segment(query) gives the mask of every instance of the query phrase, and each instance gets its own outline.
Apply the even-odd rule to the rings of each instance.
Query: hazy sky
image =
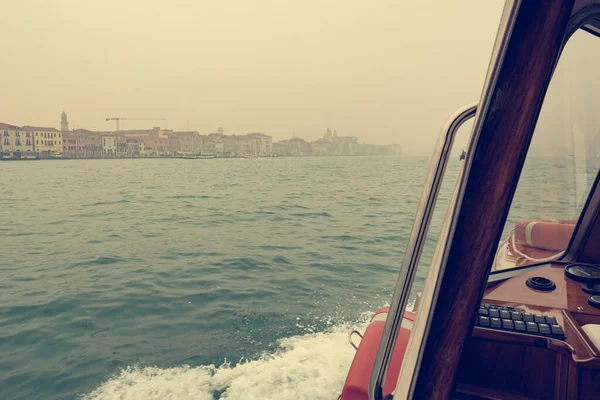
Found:
[[[226,133],[266,132],[277,140],[297,136],[313,139],[323,135],[327,127],[337,128],[339,135],[354,135],[369,143],[401,143],[407,151],[430,151],[444,121],[459,105],[478,100],[503,6],[502,0],[487,1],[473,0],[422,2],[390,0],[362,1],[301,0],[111,0],[93,1],[71,0],[0,0],[3,9],[0,74],[0,122],[59,127],[62,108],[68,113],[71,128],[114,129],[114,122],[104,122],[105,117],[165,117],[167,121],[125,122],[121,127],[131,129],[155,126],[208,133],[223,125]]]

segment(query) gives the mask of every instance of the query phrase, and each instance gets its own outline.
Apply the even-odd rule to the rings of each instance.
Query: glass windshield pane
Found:
[[[464,159],[469,143],[473,126],[473,117],[458,128],[452,148],[451,153],[435,206],[434,211],[424,244],[415,279],[412,287],[407,309],[417,312],[420,294],[422,290],[434,256],[436,246],[440,237],[442,227],[455,191],[459,176],[464,166]]]
[[[599,136],[600,120],[597,97],[600,82],[596,79],[597,63],[593,59],[600,49],[600,39],[580,29],[571,37],[562,54],[545,98],[521,176],[503,232],[503,239],[499,246],[493,270],[501,270],[548,261],[560,258],[568,246],[577,221],[593,183],[599,166],[600,143]]]

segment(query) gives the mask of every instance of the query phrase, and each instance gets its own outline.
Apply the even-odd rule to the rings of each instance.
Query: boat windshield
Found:
[[[580,214],[592,187],[600,164],[600,116],[597,105],[600,82],[595,79],[600,43],[597,37],[583,30],[579,30],[569,40],[562,54],[547,92],[503,232],[503,239],[499,245],[493,270],[502,270],[554,260],[561,258],[568,246]]]

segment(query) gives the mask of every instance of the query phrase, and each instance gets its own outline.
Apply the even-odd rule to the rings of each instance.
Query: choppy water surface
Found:
[[[361,316],[389,301],[428,165],[427,158],[388,157],[197,160],[87,160],[2,163],[0,291],[0,398],[15,399],[126,398],[221,399],[334,399],[338,395],[354,351],[346,342],[347,331],[363,321]]]
[[[354,353],[346,338],[352,328],[364,329],[365,315],[389,301],[427,172],[428,158],[402,157],[359,157],[203,160],[92,160],[1,163],[0,230],[0,399],[295,399],[334,399],[338,396]],[[589,175],[566,168],[564,160],[528,160],[504,231],[510,230],[517,219],[528,217],[577,217],[589,185]],[[452,158],[430,232],[436,237],[461,163]],[[427,242],[415,288],[421,287],[434,246],[434,238]],[[552,190],[557,184],[570,190]]]

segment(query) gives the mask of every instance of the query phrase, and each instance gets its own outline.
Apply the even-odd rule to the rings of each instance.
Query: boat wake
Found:
[[[347,338],[350,331],[357,328],[357,324],[346,324],[333,327],[330,331],[286,338],[279,341],[277,351],[263,355],[256,360],[248,361],[243,360],[233,366],[227,362],[220,366],[213,365],[192,367],[186,366],[167,368],[133,366],[123,370],[102,384],[92,392],[81,397],[86,400],[127,399],[168,400],[172,399],[217,400],[251,400],[256,399],[299,400],[303,399],[320,400],[333,400],[339,396],[355,351],[349,344]],[[358,328],[363,332],[367,322],[362,322]]]

